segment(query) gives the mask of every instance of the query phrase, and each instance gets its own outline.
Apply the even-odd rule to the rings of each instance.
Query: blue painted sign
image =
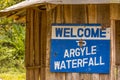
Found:
[[[50,65],[50,71],[53,72],[76,72],[93,73],[109,73],[110,63],[110,28],[107,28],[103,29],[100,24],[53,24],[52,27],[52,33],[51,48]]]

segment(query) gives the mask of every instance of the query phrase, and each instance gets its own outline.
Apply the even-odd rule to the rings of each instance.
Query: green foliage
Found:
[[[6,72],[12,69],[13,67],[17,69],[24,68],[23,66],[24,62],[25,46],[24,48],[25,42],[25,26],[24,26],[21,24],[16,24],[12,23],[14,24],[10,24],[6,23],[9,25],[2,25],[0,27],[0,72]],[[7,22],[5,20],[5,23],[4,24]],[[10,22],[12,22],[11,20]],[[8,21],[9,23],[9,20]]]
[[[25,0],[0,0],[0,9],[3,9],[10,6],[20,2]]]
[[[24,44],[25,46],[25,24],[17,23],[14,22],[14,20],[6,18],[0,18],[0,73],[8,72],[12,71],[15,72],[19,71],[20,72],[24,72],[24,60],[25,48]],[[0,9],[2,9],[17,3],[21,1],[24,1],[22,0],[0,0]]]

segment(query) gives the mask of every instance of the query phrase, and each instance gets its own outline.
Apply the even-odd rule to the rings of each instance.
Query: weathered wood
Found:
[[[111,56],[110,54],[111,58],[111,63],[110,61],[111,65],[111,66],[110,70],[111,68],[110,72],[110,77],[109,75],[110,79],[111,80],[116,80],[115,67],[116,69],[115,64],[115,57],[116,49],[115,45],[116,47],[115,43],[115,39],[116,41],[115,36],[115,21],[113,20],[111,20],[111,50],[112,48],[111,52]]]
[[[72,5],[64,5],[64,9],[63,13],[64,11],[63,17],[64,21],[63,19],[64,23],[72,23],[72,14],[73,10],[72,12],[73,8],[72,10]]]
[[[39,15],[40,13],[39,12],[35,10],[34,23],[34,40],[35,52],[34,50],[35,54],[34,52],[35,58],[35,66],[40,66],[40,61],[39,60],[40,56],[39,58],[40,54],[39,55],[40,51],[39,49],[40,49],[39,45],[40,47],[39,42],[40,40],[39,35],[40,30],[39,32],[39,30],[40,26],[39,28],[39,23],[40,19],[39,21]],[[35,68],[35,80],[39,80],[39,75],[40,71],[39,73],[39,68]]]
[[[85,13],[85,5],[73,5],[72,8],[72,23],[82,23],[80,24],[85,23],[85,16],[86,18]],[[68,17],[69,17],[69,16],[68,15]]]
[[[109,75],[105,74],[100,74],[100,80],[110,80]]]
[[[94,5],[88,5],[88,23],[97,23],[97,8],[96,7],[98,6]],[[86,17],[87,17],[87,16],[86,15]]]
[[[23,16],[18,19],[16,21],[20,23],[26,23],[26,16]]]
[[[111,13],[110,11],[111,15],[110,18],[116,20],[120,20],[120,4],[111,4],[110,7]]]
[[[90,74],[82,73],[80,75],[80,80],[91,80],[91,78]]]
[[[108,74],[98,74],[72,73],[51,73],[50,70],[50,48],[51,30],[51,24],[54,23],[93,23],[99,23],[106,27],[108,27],[110,26],[110,5],[106,4],[102,5],[94,5],[90,4],[92,5],[59,5],[54,9],[48,11],[47,13],[46,11],[38,12],[40,11],[36,12],[34,17],[34,11],[32,10],[28,12],[30,13],[29,16],[27,18],[30,20],[26,21],[30,23],[26,26],[31,26],[25,30],[29,32],[26,33],[28,39],[26,39],[26,53],[29,53],[25,55],[30,57],[28,58],[27,56],[26,65],[27,66],[41,66],[40,68],[40,72],[39,74],[39,69],[32,70],[32,69],[27,70],[27,80],[34,80],[34,76],[35,78],[35,80],[39,80],[39,75],[41,76],[40,79],[41,80],[115,80],[115,78],[116,74],[114,74],[115,70],[115,39],[115,23],[113,19],[112,21],[111,19],[111,24],[113,31],[112,29],[111,36],[111,70],[110,75]],[[112,16],[111,18],[113,18],[113,11],[115,10],[111,10]],[[114,19],[116,18],[116,14],[117,16],[119,15],[115,13],[115,17]],[[115,12],[119,13],[119,9]],[[119,76],[117,76],[117,79],[119,80]],[[119,70],[117,72],[119,75]],[[37,18],[38,16],[39,18],[39,19]],[[34,25],[34,29],[33,27]],[[35,72],[35,76],[34,74]],[[40,24],[37,24],[38,23]]]
[[[26,45],[26,70],[27,69],[26,73],[27,71],[26,80],[34,80],[34,70],[30,69],[27,68],[27,67],[31,66],[29,67],[34,66],[34,59],[33,61],[34,57],[34,50],[33,45],[34,47],[33,42],[33,19],[34,15],[33,17],[34,11],[32,9],[28,9],[27,14],[28,14],[27,19],[28,19],[27,22],[27,27],[26,31],[29,31],[27,32],[26,33],[26,42],[27,40]],[[28,34],[29,34],[29,35],[28,36]]]
[[[116,65],[120,65],[120,20],[116,20],[115,23],[115,27],[116,29],[115,30],[116,34],[115,32],[116,37],[115,35],[116,39],[115,37],[116,43],[115,42],[116,45],[116,57],[115,55],[116,59]]]
[[[50,70],[50,51],[51,43],[50,45],[51,41],[51,37],[52,29],[51,24],[56,22],[56,16],[55,18],[56,13],[56,9],[55,8],[50,10],[49,9],[51,8],[48,9],[46,15],[47,13],[47,30],[46,28],[47,32],[47,44],[46,48],[47,46],[46,51],[46,68],[47,66],[46,71],[46,80],[57,80],[56,75],[56,73],[51,73]],[[50,3],[50,7],[48,4],[47,7],[49,6],[50,8],[51,4]]]
[[[30,76],[29,78],[30,75],[30,72],[28,68],[27,70],[27,66],[29,66],[30,56],[29,58],[30,54],[28,53],[30,53],[29,49],[30,51],[30,18],[29,20],[30,14],[30,10],[27,10],[26,13],[28,16],[26,16],[26,21],[27,23],[26,24],[27,28],[26,26],[26,31],[25,44],[25,59],[26,73],[26,80],[30,80]]]
[[[34,25],[34,11],[35,10],[31,9],[30,20],[30,66],[34,66],[34,38],[33,35],[34,37],[33,31],[34,27],[33,29]],[[34,80],[35,78],[34,79],[35,74],[34,76],[34,70],[32,69],[30,69],[30,80]]]
[[[46,45],[47,37],[46,39],[47,35],[47,32],[46,34],[47,30],[46,28],[47,28],[46,20],[47,22],[46,18],[47,19],[46,11],[42,11],[41,20],[41,32],[40,30],[41,38],[41,45],[40,43],[41,47],[41,67],[42,65],[41,72],[41,79],[39,80],[46,80],[45,77],[46,79],[45,75],[46,75],[45,71],[46,67],[45,64],[46,66]]]
[[[79,73],[72,73],[72,80],[79,80],[80,76],[79,77]]]
[[[97,5],[97,23],[99,23],[103,25],[104,26],[110,27],[110,5],[108,4],[100,4],[102,5]]]
[[[72,73],[66,73],[65,76],[65,80],[72,80]]]
[[[58,5],[56,9],[56,17],[55,15],[56,19],[56,23],[62,23],[63,15],[62,16],[63,13],[62,8],[63,6]]]

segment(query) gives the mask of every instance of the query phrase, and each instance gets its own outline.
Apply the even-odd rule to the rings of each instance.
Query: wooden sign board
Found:
[[[110,65],[110,28],[103,29],[100,24],[53,24],[52,27],[52,32],[51,49],[51,55],[50,68],[51,72],[76,72],[93,73],[109,73]]]

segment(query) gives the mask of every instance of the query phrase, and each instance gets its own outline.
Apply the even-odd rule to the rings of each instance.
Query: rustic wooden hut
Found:
[[[19,18],[18,20],[26,22],[26,41],[25,46],[26,44],[25,51],[25,58],[26,76],[26,80],[120,80],[120,30],[120,0],[27,0],[12,6],[0,11],[0,17],[5,16],[15,18],[13,19]],[[93,24],[98,23],[102,25],[102,27],[111,29],[110,40],[110,46],[111,44],[110,51],[110,72],[106,74],[92,73],[88,73],[76,72],[78,73],[72,72],[50,72],[50,60],[51,40],[52,26],[50,25],[54,23],[59,24]]]

